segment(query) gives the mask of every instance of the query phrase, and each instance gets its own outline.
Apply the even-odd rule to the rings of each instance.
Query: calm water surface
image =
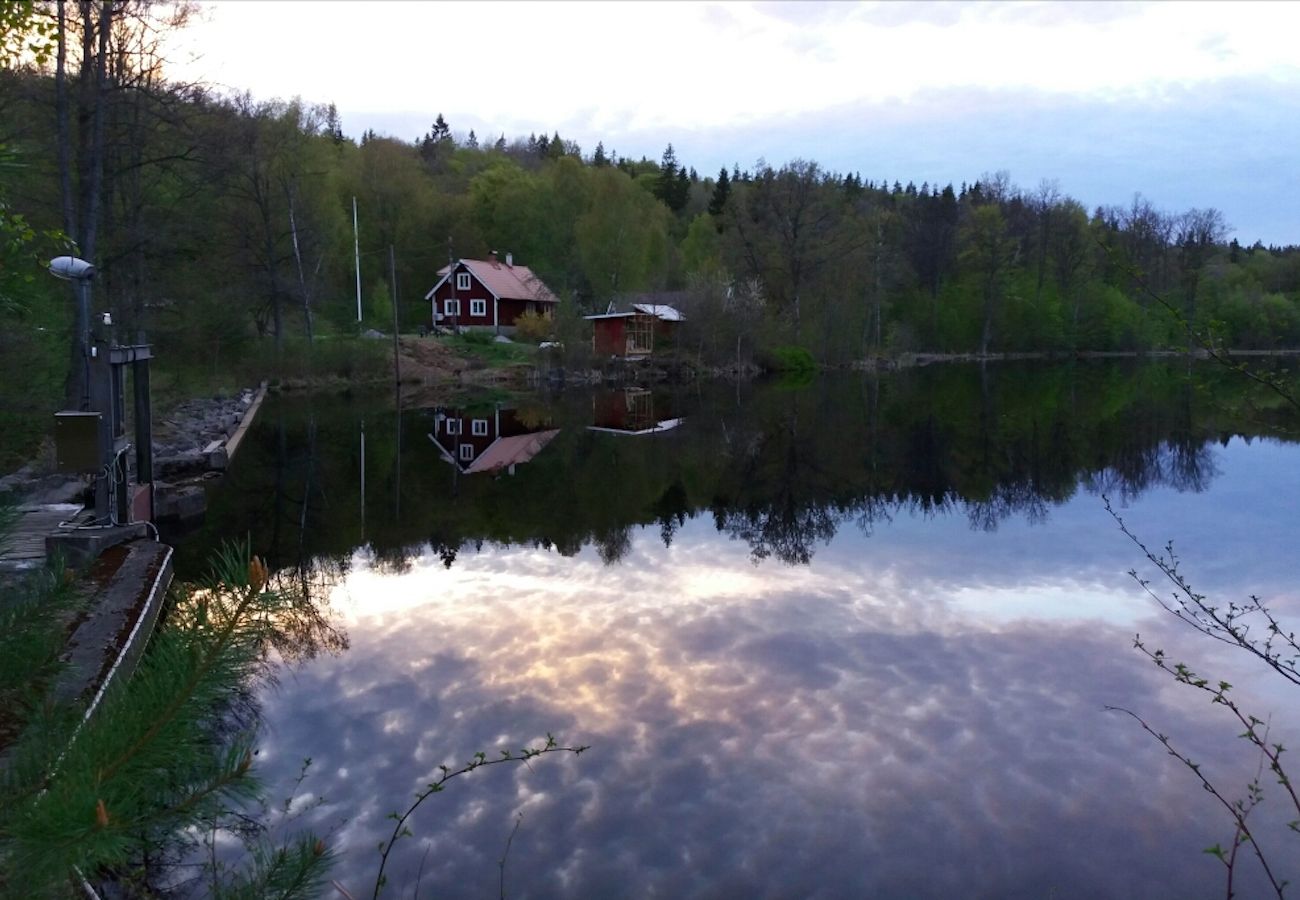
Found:
[[[248,533],[281,574],[313,594],[323,618],[290,629],[280,683],[262,694],[261,773],[272,792],[291,792],[304,756],[313,761],[293,809],[344,853],[333,876],[356,896],[369,895],[389,814],[447,765],[556,736],[592,750],[475,772],[423,806],[390,864],[391,895],[497,896],[506,839],[508,897],[1222,897],[1221,866],[1201,850],[1232,838],[1227,818],[1187,772],[1109,703],[1137,710],[1239,796],[1256,763],[1220,711],[1162,676],[1131,648],[1134,633],[1234,685],[1257,714],[1278,713],[1275,736],[1296,740],[1295,704],[1253,666],[1162,616],[1125,572],[1143,561],[1101,505],[1105,493],[1153,547],[1172,539],[1198,589],[1231,600],[1258,593],[1295,621],[1300,455],[1279,412],[1244,403],[1242,387],[1217,370],[1102,365],[927,369],[885,377],[470,401],[437,408],[414,398],[296,398],[269,403],[214,502],[205,527],[180,546],[180,571],[196,572],[215,535]],[[1281,867],[1297,876],[1293,844]]]

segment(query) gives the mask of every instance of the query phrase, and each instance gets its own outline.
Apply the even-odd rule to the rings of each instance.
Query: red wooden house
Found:
[[[434,409],[433,431],[427,436],[440,452],[441,459],[455,466],[464,474],[509,472],[513,476],[515,466],[529,461],[559,433],[559,429],[548,428],[549,423],[527,425],[520,420],[515,411],[499,407],[492,409],[467,410],[452,408]]]
[[[431,320],[433,324],[451,328],[489,329],[497,333],[513,334],[516,319],[528,310],[545,316],[552,312],[558,299],[527,266],[515,265],[511,254],[507,254],[503,263],[494,251],[488,260],[458,259],[454,266],[444,267],[438,272],[440,279],[424,298],[431,302]]]
[[[656,347],[670,341],[677,326],[685,317],[674,307],[662,304],[633,303],[628,311],[615,311],[583,317],[593,325],[593,352],[598,356],[642,357],[651,355]]]

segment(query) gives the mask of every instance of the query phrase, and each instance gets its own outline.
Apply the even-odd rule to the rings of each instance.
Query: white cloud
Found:
[[[971,179],[985,169],[1011,168],[1018,178],[1059,177],[1067,191],[1082,191],[1071,177],[1088,178],[1089,202],[1124,202],[1135,189],[1175,204],[1231,206],[1232,197],[1183,199],[1187,183],[1226,186],[1243,158],[1269,158],[1250,172],[1272,177],[1275,159],[1290,149],[1261,142],[1295,130],[1244,115],[1265,105],[1223,106],[1227,99],[1300,95],[1300,72],[1291,37],[1300,31],[1300,4],[1236,3],[741,4],[737,3],[220,3],[205,6],[206,19],[180,37],[174,57],[201,50],[203,58],[173,68],[178,76],[211,80],[267,98],[292,96],[339,105],[345,129],[355,136],[367,128],[413,140],[441,111],[457,131],[516,136],[556,130],[590,148],[598,139],[626,154],[656,156],[669,140],[701,172],[756,159],[817,158],[831,167],[907,179]],[[1242,194],[1241,210],[1226,209],[1244,240],[1295,240],[1289,212],[1294,192],[1269,186],[1263,215]],[[1148,180],[1154,159],[1190,157],[1217,182],[1183,175],[1181,186]],[[1157,118],[1167,138],[1149,132],[1137,150],[1133,134],[1113,130],[1117,121],[1131,121]],[[1091,134],[1093,143],[1062,146],[1062,133]],[[1060,165],[1063,156],[1094,155],[1086,166]],[[925,165],[895,166],[898,147],[908,147],[904,160]],[[961,98],[970,105],[954,109],[934,98]],[[1063,133],[1054,108],[1072,111]],[[1031,137],[1048,133],[1041,150]],[[1225,114],[1239,129],[1219,125]]]

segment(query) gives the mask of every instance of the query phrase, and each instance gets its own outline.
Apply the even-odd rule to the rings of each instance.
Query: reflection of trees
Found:
[[[677,529],[684,525],[691,511],[687,494],[682,482],[679,477],[666,490],[654,507],[655,516],[660,526],[660,535],[665,547],[670,547]]]
[[[608,565],[619,562],[626,554],[631,546],[631,530],[629,526],[624,526],[609,528],[594,535],[593,540],[602,562]]]
[[[762,506],[724,514],[722,529],[731,537],[748,542],[754,559],[763,559],[772,556],[788,564],[809,564],[817,543],[828,543],[837,532],[838,516],[829,506],[814,504],[798,507],[792,495],[787,494],[779,506]]]
[[[594,398],[578,391],[537,400],[525,417],[556,426],[561,434],[513,478],[448,480],[455,467],[432,463],[425,428],[394,429],[365,398],[336,406],[317,398],[277,404],[278,417],[252,435],[231,477],[236,486],[220,490],[210,517],[215,535],[253,532],[253,548],[266,552],[273,568],[311,574],[317,560],[336,560],[341,575],[356,547],[367,546],[376,570],[399,573],[428,552],[450,567],[465,549],[485,541],[502,546],[535,546],[571,556],[592,545],[608,564],[625,558],[637,527],[652,527],[669,547],[692,515],[708,508],[718,530],[748,544],[756,557],[805,564],[845,520],[866,532],[901,513],[920,516],[963,515],[974,529],[994,529],[1013,516],[1037,523],[1081,488],[1127,500],[1160,485],[1183,491],[1204,491],[1216,474],[1209,442],[1256,423],[1228,417],[1214,402],[1217,388],[1212,374],[1200,373],[1194,390],[1187,390],[1185,372],[1155,364],[1131,370],[1112,366],[1020,367],[1008,364],[979,370],[951,366],[867,377],[824,378],[812,390],[702,385],[673,399],[683,424],[665,436],[632,437],[588,432]],[[368,495],[363,533],[354,498],[360,496],[357,421],[366,414]],[[304,582],[302,594],[319,590]]]
[[[295,570],[283,570],[274,574],[269,582],[270,588],[285,600],[270,617],[269,643],[284,659],[294,662],[310,660],[323,652],[337,654],[349,648],[349,639],[346,632],[334,624],[330,611],[330,592],[346,573],[346,567],[322,558]]]

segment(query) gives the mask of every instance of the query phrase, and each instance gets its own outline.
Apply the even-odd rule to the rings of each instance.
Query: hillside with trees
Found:
[[[752,357],[772,348],[800,346],[828,365],[876,354],[1125,351],[1187,347],[1189,336],[1161,299],[1207,338],[1232,349],[1300,347],[1300,252],[1295,247],[1240,246],[1216,209],[1163,210],[1139,194],[1126,205],[1087,209],[1052,181],[1021,189],[1002,171],[958,185],[903,182],[889,173],[830,172],[811,160],[733,167],[702,176],[668,144],[659,160],[628,158],[602,142],[586,149],[560,135],[462,134],[439,113],[426,133],[409,140],[367,133],[352,141],[332,105],[224,94],[206,86],[169,81],[161,50],[166,31],[184,26],[188,9],[129,3],[33,6],[28,26],[43,28],[45,52],[13,54],[0,77],[0,133],[6,243],[5,352],[36,392],[48,395],[56,377],[28,364],[65,351],[72,307],[67,288],[43,275],[37,262],[70,244],[100,267],[95,307],[111,309],[122,334],[144,332],[175,360],[219,370],[223,360],[285,352],[285,346],[357,331],[352,209],[357,208],[364,325],[391,329],[390,295],[397,293],[404,330],[428,322],[425,294],[449,258],[510,251],[556,290],[573,320],[631,292],[677,291],[690,318],[682,346],[705,361]]]

